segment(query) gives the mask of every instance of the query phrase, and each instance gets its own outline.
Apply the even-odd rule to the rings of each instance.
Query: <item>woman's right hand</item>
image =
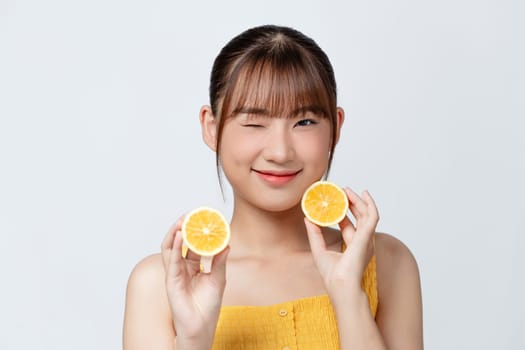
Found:
[[[177,339],[177,349],[211,349],[222,302],[226,281],[226,263],[229,247],[214,257],[210,273],[203,273],[200,269],[200,257],[189,250],[185,258],[182,255],[182,236],[181,227],[184,217],[183,215],[168,232],[161,246],[163,262],[166,275],[166,287]]]

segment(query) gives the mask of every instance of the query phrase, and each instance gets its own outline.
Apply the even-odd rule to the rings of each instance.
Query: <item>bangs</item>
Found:
[[[296,49],[291,49],[283,55],[283,51],[275,54],[274,50],[257,51],[243,57],[238,63],[232,72],[230,80],[226,86],[221,115],[226,119],[233,117],[242,111],[255,111],[272,117],[283,118],[290,118],[307,111],[311,111],[321,117],[330,119],[335,116],[336,107],[335,94],[330,91],[329,83],[324,81],[315,63],[310,61],[308,56]]]

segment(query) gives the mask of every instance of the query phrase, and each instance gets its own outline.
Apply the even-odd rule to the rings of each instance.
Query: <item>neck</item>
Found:
[[[275,212],[265,211],[244,203],[239,205],[237,200],[233,212],[231,224],[232,236],[230,245],[232,249],[232,254],[239,256],[250,256],[271,257],[292,252],[302,252],[310,250],[304,222],[304,216],[299,204],[291,209],[281,212]]]

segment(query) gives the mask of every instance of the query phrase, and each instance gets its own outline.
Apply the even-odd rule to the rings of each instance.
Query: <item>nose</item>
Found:
[[[293,139],[291,133],[285,126],[279,125],[275,125],[269,130],[265,141],[265,145],[264,149],[263,156],[267,161],[277,163],[284,163],[288,162],[294,158],[295,154]]]

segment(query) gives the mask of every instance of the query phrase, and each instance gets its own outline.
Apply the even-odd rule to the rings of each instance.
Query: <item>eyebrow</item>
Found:
[[[318,114],[327,115],[327,114],[324,108],[318,105],[307,105],[309,106],[304,106],[294,109],[290,115],[290,117],[294,117],[300,114],[304,114],[308,112],[313,112],[311,113]],[[266,109],[253,107],[242,107],[234,110],[234,114],[245,114],[265,116],[270,116],[270,112]]]

